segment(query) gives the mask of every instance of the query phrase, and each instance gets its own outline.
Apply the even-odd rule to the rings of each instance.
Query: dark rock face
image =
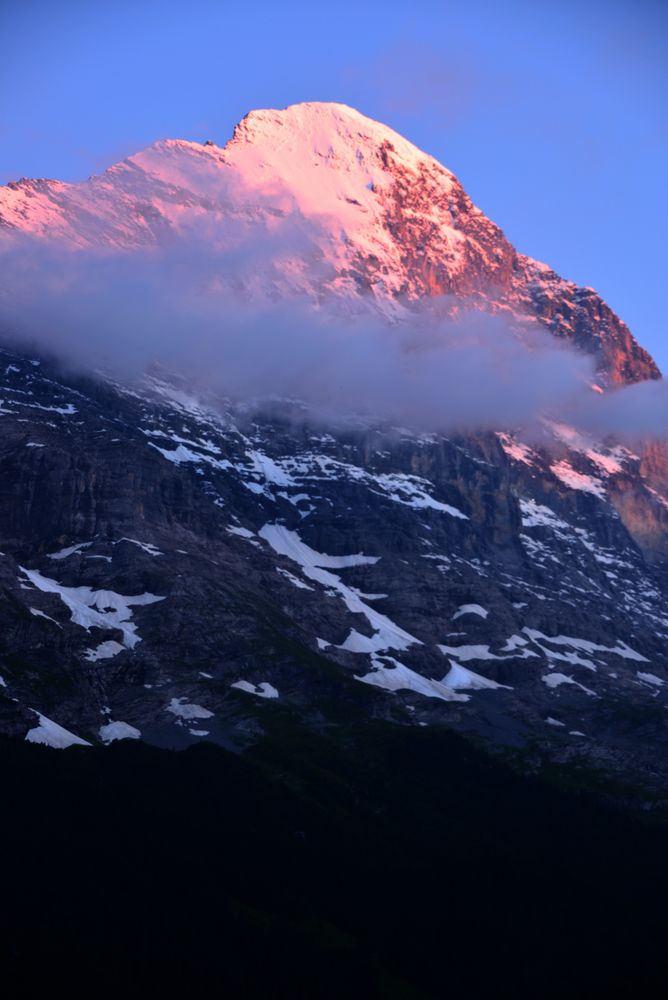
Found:
[[[130,388],[66,376],[43,359],[28,358],[7,350],[2,356],[0,676],[0,728],[7,733],[57,744],[68,741],[52,723],[89,742],[139,735],[153,743],[178,747],[207,738],[234,748],[254,741],[267,725],[295,712],[318,730],[343,719],[388,718],[405,725],[446,724],[508,748],[529,748],[560,760],[582,758],[653,787],[665,781],[668,629],[665,557],[652,532],[665,539],[666,500],[644,477],[649,459],[574,439],[537,452],[503,434],[458,440],[373,428],[322,429],[294,410],[242,416],[158,373]],[[652,531],[643,512],[655,511]]]

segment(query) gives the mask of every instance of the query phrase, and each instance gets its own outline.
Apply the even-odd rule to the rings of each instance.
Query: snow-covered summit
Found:
[[[203,232],[227,246],[252,236],[287,228],[282,221],[292,216],[308,244],[340,272],[349,271],[352,264],[378,259],[387,291],[395,294],[405,290],[406,276],[387,217],[393,212],[393,194],[399,175],[415,183],[423,172],[430,172],[443,198],[457,182],[449,171],[390,129],[341,104],[306,103],[279,110],[252,111],[237,125],[227,146],[170,139],[161,140],[108,169],[101,175],[77,184],[24,180],[0,190],[0,216],[6,231],[17,230],[81,246],[129,248],[161,242],[170,237]],[[440,241],[454,262],[463,240],[448,210],[444,214],[434,205],[425,203],[418,212],[439,231]],[[363,268],[350,277],[351,291],[362,277]]]
[[[285,153],[288,158],[288,172],[294,167],[293,157],[310,149],[313,154],[344,170],[349,170],[358,165],[368,168],[378,149],[385,143],[391,143],[396,157],[403,167],[418,171],[421,164],[427,162],[438,167],[445,175],[454,176],[432,158],[391,128],[362,114],[355,109],[344,104],[331,102],[306,102],[290,106],[283,110],[254,110],[248,113],[236,127],[229,147],[245,144],[272,148],[276,153]]]
[[[388,127],[342,104],[310,102],[278,110],[250,111],[223,148],[209,141],[161,140],[81,183],[23,179],[0,188],[0,249],[28,237],[75,248],[119,252],[192,242],[215,251],[214,285],[271,301],[297,294],[318,305],[330,297],[353,311],[369,308],[395,319],[411,304],[435,296],[451,296],[483,308],[532,318],[559,336],[569,338],[598,356],[604,380],[633,381],[658,375],[657,368],[599,296],[560,278],[547,267],[517,253],[501,232],[470,200],[454,174]]]

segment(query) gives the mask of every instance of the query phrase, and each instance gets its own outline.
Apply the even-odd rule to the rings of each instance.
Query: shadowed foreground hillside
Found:
[[[515,996],[599,996],[610,983],[642,991],[659,974],[668,876],[665,823],[650,813],[633,814],[598,803],[587,793],[568,790],[553,777],[525,778],[443,729],[409,729],[374,723],[338,729],[335,740],[296,728],[270,736],[242,756],[204,743],[178,754],[135,742],[61,752],[8,740],[1,743],[4,817],[0,844],[3,872],[0,943],[4,980],[19,976],[13,996],[33,996],[39,987],[65,986],[72,995],[144,995],[185,990],[188,995],[318,997],[443,997],[463,988],[477,996],[482,988],[512,989]]]

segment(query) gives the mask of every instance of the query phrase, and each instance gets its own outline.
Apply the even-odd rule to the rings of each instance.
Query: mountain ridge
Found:
[[[428,726],[452,728],[494,748],[572,765],[581,760],[664,796],[668,779],[668,615],[668,481],[665,442],[642,451],[553,420],[540,443],[525,441],[509,427],[468,434],[426,433],[369,421],[327,427],[297,399],[251,408],[195,387],[173,372],[151,369],[131,384],[103,373],[83,378],[48,356],[50,316],[45,315],[37,352],[3,339],[0,370],[0,730],[51,747],[136,739],[176,749],[206,740],[242,751],[287,717],[318,731],[335,731],[342,719],[381,719],[400,727]],[[234,287],[242,306],[262,298],[276,305],[302,293],[315,310],[330,299],[395,323],[406,323],[424,303],[435,309],[477,308],[543,328],[596,358],[602,388],[660,377],[656,366],[592,289],[579,288],[515,251],[445,168],[394,143],[371,122],[364,142],[352,135],[348,111],[336,136],[312,138],[292,127],[268,167],[262,166],[265,147],[242,137],[290,117],[289,110],[252,116],[226,148],[158,143],[75,191],[39,182],[1,191],[24,214],[2,229],[3,260],[53,244],[56,253],[129,260],[186,234],[229,248],[206,277]]]
[[[420,300],[455,297],[468,305],[532,322],[594,356],[602,383],[619,384],[661,378],[654,361],[596,292],[559,277],[551,268],[517,252],[494,223],[471,202],[457,178],[441,164],[390,129],[343,105],[312,102],[275,110],[250,111],[223,148],[184,140],[160,140],[84,182],[23,181],[0,188],[0,241],[11,246],[12,236],[23,234],[83,250],[112,251],[155,247],[182,238],[249,252],[275,233],[287,246],[277,258],[239,269],[232,284],[252,297],[307,295],[316,305],[333,296],[354,308],[370,309],[391,321],[401,321]]]

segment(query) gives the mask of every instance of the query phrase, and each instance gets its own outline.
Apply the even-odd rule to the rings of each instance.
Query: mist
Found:
[[[592,358],[576,351],[530,324],[441,302],[439,310],[412,308],[400,322],[384,322],[364,299],[332,301],[314,308],[313,297],[298,293],[272,301],[272,284],[281,280],[280,265],[287,260],[308,260],[309,287],[331,278],[305,221],[293,213],[259,242],[239,235],[222,249],[205,234],[164,247],[124,253],[74,250],[23,237],[0,252],[0,330],[3,336],[45,350],[79,372],[103,371],[131,383],[156,364],[185,376],[197,387],[246,404],[278,397],[302,400],[321,420],[334,421],[359,416],[427,432],[515,429],[530,437],[540,436],[543,416],[598,433],[632,439],[665,435],[668,429],[668,395],[664,382],[643,383],[597,394],[590,388],[596,377]]]

